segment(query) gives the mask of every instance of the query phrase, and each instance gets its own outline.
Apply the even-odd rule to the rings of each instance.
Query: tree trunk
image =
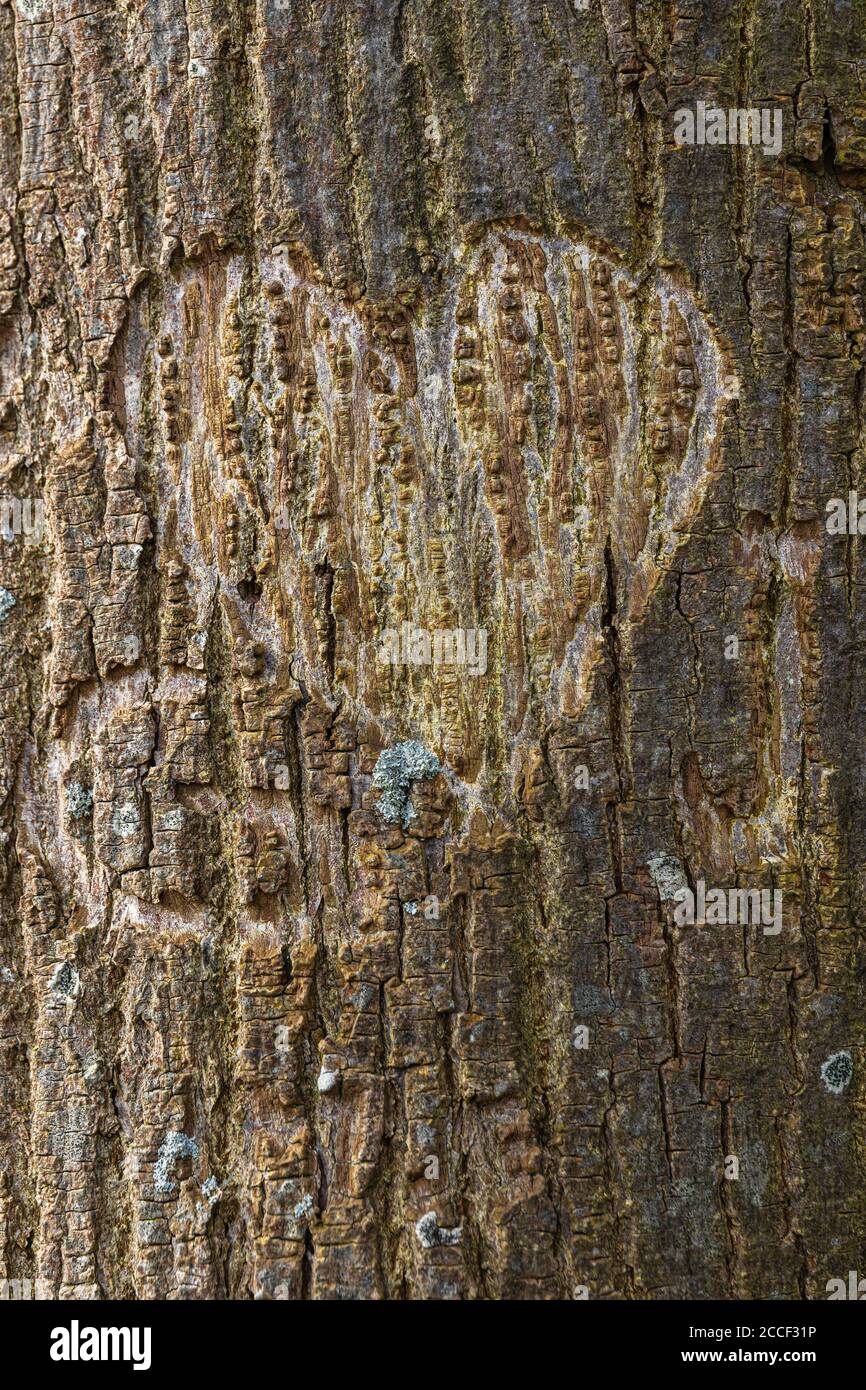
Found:
[[[4,112],[0,134],[0,381],[3,911],[0,940],[0,1276],[31,1279],[47,1298],[824,1299],[827,1280],[866,1266],[863,1183],[864,619],[856,491],[863,471],[866,124],[863,5],[522,0],[152,0],[79,7],[67,0],[5,0],[0,12]],[[676,114],[699,105],[780,112],[782,144],[676,143]]]

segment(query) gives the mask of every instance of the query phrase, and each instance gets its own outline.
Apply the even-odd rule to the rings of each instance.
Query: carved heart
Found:
[[[277,602],[256,608],[257,637],[275,617],[292,631],[321,687],[341,687],[372,713],[407,703],[393,683],[407,680],[449,763],[469,776],[478,765],[478,736],[485,703],[500,686],[514,734],[534,706],[536,723],[559,712],[573,718],[586,700],[589,676],[600,654],[603,623],[614,618],[620,631],[640,614],[698,509],[713,471],[721,410],[736,386],[719,345],[687,288],[663,272],[637,285],[610,253],[515,232],[491,232],[458,259],[420,311],[356,308],[276,258],[261,296],[269,323],[255,350],[253,391],[241,392],[244,315],[249,315],[248,287],[241,288],[239,260],[216,289],[190,275],[158,347],[167,380],[167,456],[182,486],[180,505],[198,531],[198,554],[185,547],[184,562],[216,568],[240,598],[264,576],[276,579]],[[484,692],[460,665],[442,666],[427,685],[417,667],[383,668],[376,660],[376,638],[408,622],[426,631],[485,628],[490,636]],[[254,485],[249,454],[267,431],[265,475],[273,530],[270,545],[263,540],[261,490]],[[237,379],[215,380],[214,333],[222,334],[222,361],[238,361]]]

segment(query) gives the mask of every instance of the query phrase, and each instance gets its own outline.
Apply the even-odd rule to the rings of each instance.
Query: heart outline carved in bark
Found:
[[[738,387],[727,354],[680,276],[661,270],[636,282],[611,250],[514,231],[491,230],[443,266],[438,289],[423,304],[376,306],[349,302],[278,254],[263,263],[261,285],[252,287],[243,257],[229,259],[220,279],[193,268],[181,275],[158,350],[181,356],[167,449],[180,493],[175,543],[182,563],[200,572],[196,592],[210,596],[217,577],[238,625],[254,641],[295,638],[308,684],[388,719],[403,680],[430,739],[450,765],[471,780],[480,768],[484,703],[498,686],[511,735],[537,734],[551,717],[578,717],[611,624],[621,634],[641,615],[699,509],[716,468],[721,416]],[[486,628],[488,636],[487,694],[460,668],[382,670],[375,660],[377,635],[408,620],[427,631]],[[243,590],[264,583],[266,600],[249,609]],[[237,360],[237,374],[217,382],[218,363]],[[265,488],[255,481],[254,454],[264,457]],[[178,432],[178,409],[189,425]]]

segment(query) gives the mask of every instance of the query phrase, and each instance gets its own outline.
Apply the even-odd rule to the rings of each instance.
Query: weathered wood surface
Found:
[[[863,546],[826,530],[825,505],[863,484],[866,11],[861,0],[708,1],[375,0],[112,4],[17,0],[0,8],[0,481],[4,495],[44,506],[44,530],[0,542],[2,925],[0,929],[0,1277],[32,1277],[49,1297],[823,1298],[827,1279],[866,1268],[863,1180],[864,890]],[[782,110],[783,151],[673,145],[672,112],[698,101]],[[687,882],[782,891],[783,927],[678,925],[673,897]],[[484,633],[485,661],[453,666],[383,664],[384,633]]]

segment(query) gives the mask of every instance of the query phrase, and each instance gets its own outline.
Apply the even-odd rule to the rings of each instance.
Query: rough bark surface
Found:
[[[2,0],[0,26],[0,481],[4,495],[44,503],[44,533],[1,542],[0,1277],[33,1279],[44,1298],[808,1298],[866,1263],[863,1181],[864,885],[863,546],[825,529],[825,503],[866,482],[864,459],[866,12],[862,0],[587,0],[260,0],[253,2]],[[782,109],[784,150],[674,146],[671,113],[699,101]],[[782,890],[783,930],[676,923],[675,890],[697,884]],[[382,662],[383,633],[486,631],[486,668]]]

